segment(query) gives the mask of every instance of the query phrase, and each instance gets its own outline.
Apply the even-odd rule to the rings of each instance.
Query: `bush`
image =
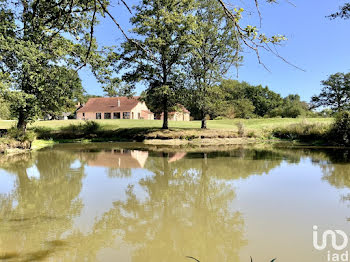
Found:
[[[248,138],[252,138],[257,137],[254,131],[249,131],[247,135]]]
[[[36,136],[35,132],[30,130],[29,130],[25,132],[22,130],[18,129],[14,127],[13,127],[8,130],[7,136],[21,142],[28,142],[32,143],[35,140]]]
[[[308,123],[304,121],[302,122],[304,123],[289,125],[285,127],[277,128],[272,131],[273,136],[277,138],[294,140],[307,141],[323,141],[328,138],[327,137],[329,133],[329,126],[324,124],[314,123]]]
[[[87,134],[96,133],[100,128],[100,124],[95,121],[86,121],[84,125],[83,126],[84,133]]]
[[[223,116],[218,116],[213,120],[224,120],[229,119],[227,117]]]
[[[75,124],[71,124],[67,126],[62,128],[61,130],[66,133],[76,134],[80,134],[87,135],[96,133],[100,128],[100,124],[95,121],[86,121],[83,123]]]
[[[237,124],[236,122],[236,125],[238,129],[238,135],[241,137],[243,137],[245,132],[244,124],[242,122],[238,122]]]
[[[19,142],[19,145],[15,147],[17,147],[25,149],[30,149],[32,145],[32,143],[36,138],[36,134],[34,131],[30,130],[29,130],[25,132],[22,130],[13,127],[8,130],[7,137],[14,140]]]
[[[335,118],[335,122],[331,130],[329,135],[329,139],[337,144],[348,146],[350,146],[350,112],[348,111],[345,111],[338,113]]]

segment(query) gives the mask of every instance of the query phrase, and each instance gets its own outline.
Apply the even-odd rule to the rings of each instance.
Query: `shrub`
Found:
[[[331,130],[329,135],[329,139],[337,144],[348,146],[350,146],[350,112],[348,111],[345,111],[338,113],[335,118],[335,122]]]
[[[30,149],[32,145],[32,143],[36,138],[36,134],[34,131],[30,130],[28,130],[25,132],[22,130],[13,127],[8,130],[7,137],[14,140],[19,142],[19,145],[12,147],[17,147],[25,149]]]
[[[22,130],[18,129],[14,127],[13,127],[8,130],[7,136],[21,142],[28,142],[32,143],[35,140],[36,136],[35,132],[31,130],[29,130],[25,132]]]
[[[245,132],[244,125],[242,122],[238,122],[237,124],[236,122],[236,125],[238,129],[238,135],[241,137],[243,137]]]
[[[84,125],[83,126],[83,130],[85,134],[87,134],[96,133],[100,128],[100,124],[95,121],[86,121]]]
[[[256,137],[256,135],[254,131],[249,131],[247,135],[247,137],[252,138]]]
[[[310,123],[304,122],[304,123],[288,125],[289,126],[277,128],[272,131],[272,133],[276,138],[296,140],[305,141],[317,141],[324,140],[327,138],[329,131],[329,126],[324,124],[314,123]]]
[[[87,135],[95,133],[100,129],[100,124],[95,121],[86,121],[83,123],[75,124],[71,124],[67,126],[60,129],[66,133],[77,134],[82,134]]]
[[[227,117],[223,116],[218,116],[213,120],[222,120],[229,119]]]

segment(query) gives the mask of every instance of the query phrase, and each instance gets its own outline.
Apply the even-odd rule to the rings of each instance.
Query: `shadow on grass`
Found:
[[[37,134],[38,139],[50,140],[48,139],[56,140],[64,142],[66,140],[88,139],[94,142],[113,141],[142,141],[147,138],[148,134],[161,129],[156,128],[124,128],[113,130],[104,130],[99,128],[94,130],[87,130],[83,128],[76,127],[71,129],[70,128],[66,128],[58,130],[54,130],[46,128],[35,128],[35,131]]]
[[[158,139],[162,140],[177,139],[190,140],[198,138],[237,138],[237,133],[232,131],[211,129],[211,130],[179,128],[173,128],[166,130],[155,127],[143,127],[121,128],[111,130],[105,129],[95,122],[92,121],[77,125],[70,125],[60,129],[54,129],[38,127],[32,129],[37,133],[37,138],[47,140],[49,139],[61,142],[69,142],[69,140],[83,140],[85,139],[93,142],[116,141],[134,141],[141,142],[147,139]]]

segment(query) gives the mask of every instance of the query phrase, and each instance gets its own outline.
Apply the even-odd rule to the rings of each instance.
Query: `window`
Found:
[[[101,113],[96,113],[96,119],[101,119]]]
[[[111,113],[104,113],[104,119],[111,119]]]
[[[141,119],[141,113],[138,113],[138,119]]]
[[[113,119],[120,119],[121,117],[121,116],[120,112],[114,112],[113,115]]]
[[[85,113],[82,113],[82,116],[85,117]]]
[[[123,119],[130,119],[130,112],[123,112]]]

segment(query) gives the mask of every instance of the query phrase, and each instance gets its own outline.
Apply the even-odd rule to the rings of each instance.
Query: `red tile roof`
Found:
[[[126,111],[130,111],[141,101],[137,100],[140,98],[135,96],[136,97],[131,98],[125,97],[104,97],[90,98],[85,105],[76,112],[111,112]],[[120,105],[118,108],[118,99],[120,101]]]
[[[190,111],[185,108],[182,104],[177,104],[177,108],[178,106],[180,110],[180,112],[186,113],[190,113]]]
[[[142,110],[140,111],[148,114],[152,114],[154,113],[148,110]]]

